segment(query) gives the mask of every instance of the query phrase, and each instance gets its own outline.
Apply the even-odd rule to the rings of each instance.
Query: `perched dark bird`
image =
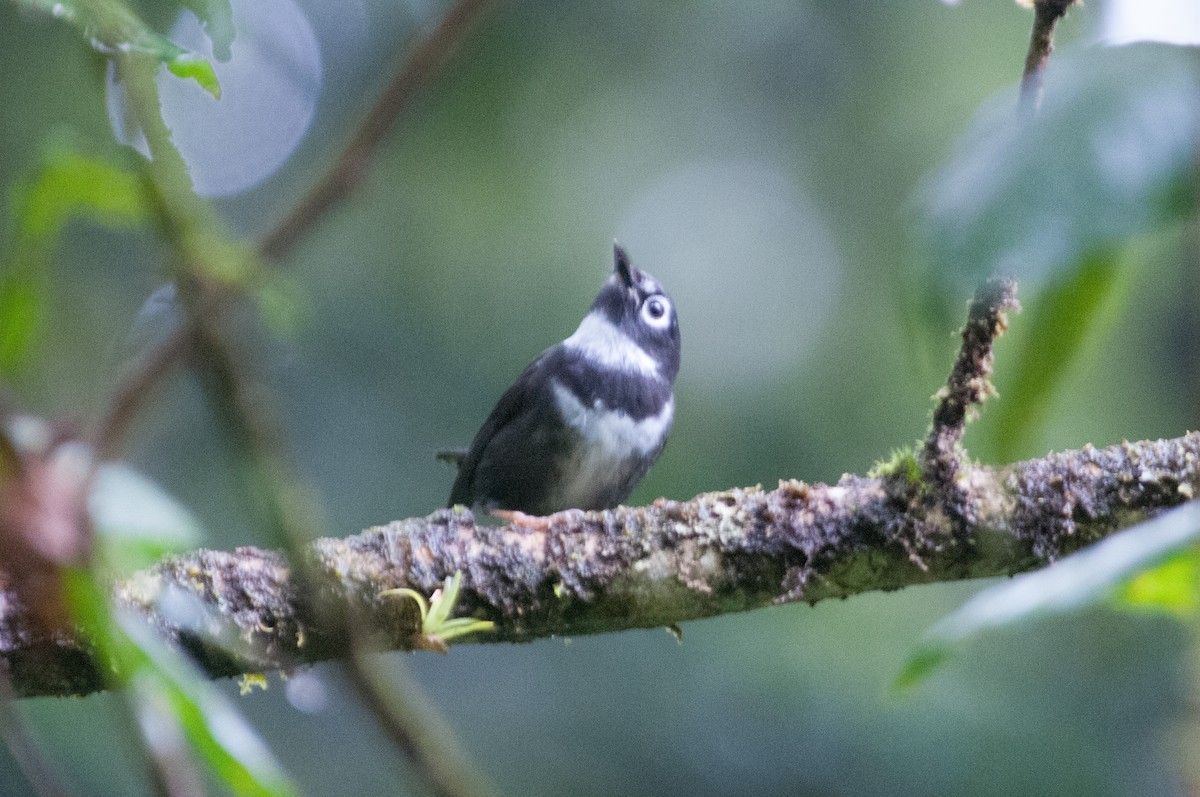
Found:
[[[657,280],[632,266],[622,246],[614,243],[614,269],[575,333],[547,350],[527,367],[494,407],[461,461],[448,503],[484,510],[513,510],[541,516],[568,508],[597,509],[613,507],[628,496],[663,450],[674,415],[673,383],[680,365],[680,332],[673,303]]]

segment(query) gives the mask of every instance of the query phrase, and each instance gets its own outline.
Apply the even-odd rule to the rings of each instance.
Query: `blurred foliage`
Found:
[[[992,425],[992,447],[994,456],[1001,461],[1010,461],[1038,434],[1039,426],[1056,396],[1064,376],[1083,348],[1111,330],[1102,322],[1115,320],[1122,293],[1117,284],[1126,270],[1112,251],[1079,258],[1074,266],[1051,278],[1026,309],[1020,323],[1027,329],[1023,345],[1013,358],[1011,391],[1023,399],[997,405]]]
[[[1051,614],[1074,613],[1115,600],[1131,607],[1158,606],[1179,612],[1196,607],[1195,544],[1200,534],[1200,504],[1189,503],[1170,512],[1109,537],[1042,570],[1027,573],[978,593],[970,601],[934,626],[898,677],[898,685],[908,688],[924,678],[950,655],[952,647],[971,637],[990,630],[1023,625]]]
[[[1175,46],[1135,45],[1070,54],[1055,59],[1053,84],[1037,114],[1013,114],[1013,97],[1006,94],[987,105],[946,164],[920,192],[926,235],[937,281],[958,296],[986,275],[1001,273],[1018,277],[1031,301],[1030,342],[1015,360],[1013,383],[1022,400],[998,407],[993,425],[996,455],[1006,461],[1030,441],[1060,385],[1062,375],[1087,341],[1104,332],[1092,323],[1105,306],[1119,268],[1116,253],[1130,238],[1163,229],[1175,221],[1192,217],[1196,209],[1194,166],[1200,154],[1200,71],[1196,54]],[[1048,284],[1050,288],[1037,295],[1031,291]]]
[[[951,289],[960,292],[993,273],[1011,274],[1027,287],[1036,287],[1049,276],[1074,272],[1086,258],[1194,213],[1197,204],[1191,165],[1200,153],[1200,109],[1192,101],[1200,92],[1197,54],[1188,48],[1141,44],[1110,48],[1091,48],[1057,56],[1041,109],[1035,114],[1013,113],[1014,96],[1006,92],[989,103],[957,145],[948,162],[920,190],[933,266],[941,278],[958,281]]]
[[[951,334],[976,279],[995,268],[1017,270],[1027,308],[996,353],[1001,402],[990,403],[966,440],[974,455],[997,460],[1124,438],[1174,436],[1197,424],[1200,350],[1194,183],[1199,65],[1189,49],[1146,46],[1106,49],[1086,43],[1104,3],[1073,11],[1060,29],[1040,117],[1016,119],[1014,91],[1031,18],[1014,4],[752,3],[503,3],[427,88],[371,166],[367,181],[271,278],[259,278],[247,249],[325,169],[379,90],[400,48],[434,23],[447,3],[298,3],[320,47],[322,83],[311,130],[281,170],[254,188],[205,204],[161,179],[151,194],[109,129],[120,106],[104,56],[128,43],[214,91],[210,64],[173,40],[178,4],[147,1],[132,11],[117,2],[21,0],[0,6],[0,177],[13,215],[0,237],[0,344],[7,388],[24,409],[49,417],[93,418],[106,401],[143,302],[176,276],[180,256],[238,264],[229,284],[256,291],[230,329],[283,405],[293,455],[339,533],[441,507],[452,477],[431,452],[467,441],[499,393],[539,350],[570,333],[607,270],[607,247],[614,236],[674,294],[685,337],[677,424],[665,455],[630,501],[792,477],[829,481],[919,437],[955,347]],[[413,655],[410,666],[485,770],[510,794],[1183,794],[1175,756],[1195,602],[1191,554],[1156,547],[1153,528],[1134,531],[1128,557],[1088,551],[1114,567],[1066,613],[1031,610],[954,646],[955,656],[898,698],[889,689],[921,633],[979,586],[945,585],[688,624],[681,645],[661,631],[511,646],[458,646],[450,656]],[[229,706],[237,685],[200,683],[187,664],[105,611],[96,583],[84,580],[77,597],[132,684],[133,715],[170,738],[185,738],[230,791],[284,793],[286,770],[306,793],[420,793],[333,666],[313,670],[327,699],[298,698],[292,682],[236,701],[248,725]],[[271,533],[244,504],[235,456],[195,381],[175,380],[143,418],[128,455],[148,480],[113,484],[112,527],[134,532],[122,568],[202,531],[213,548],[271,541]],[[136,727],[113,694],[76,701],[24,700],[16,709],[86,794],[146,794]],[[237,61],[236,6],[212,0],[182,4],[201,17],[216,61]],[[176,198],[187,209],[171,222],[196,227],[181,254],[157,224]],[[1030,576],[1042,601],[1073,586],[1061,568]],[[14,764],[0,756],[0,794],[29,793]],[[164,75],[132,100],[197,86]],[[285,34],[291,0],[262,0]],[[1112,604],[1170,607],[1168,614],[1105,612]],[[250,143],[230,137],[224,156],[235,161]]]
[[[138,178],[130,172],[102,158],[85,155],[64,141],[52,140],[34,176],[15,185],[10,192],[10,246],[0,266],[0,374],[9,373],[25,361],[44,321],[46,297],[52,283],[50,278],[51,260],[63,229],[73,216],[82,216],[100,224],[125,227],[143,223],[148,216]]]
[[[203,538],[202,528],[188,510],[180,505],[158,485],[126,464],[111,462],[100,465],[97,469],[88,502],[89,519],[101,545],[101,559],[112,574],[127,574],[148,566],[167,554],[195,548]]]
[[[1118,589],[1115,596],[1119,605],[1134,610],[1164,611],[1177,615],[1186,620],[1192,618],[1200,607],[1200,552],[1193,548],[1175,554],[1162,564],[1137,573]]]
[[[280,797],[297,793],[261,740],[229,701],[185,656],[158,637],[139,616],[114,616],[108,607],[107,592],[90,573],[78,572],[68,585],[68,594],[81,626],[98,647],[101,658],[112,662],[118,676],[112,685],[127,690],[148,750],[162,761],[173,762],[176,767],[194,755],[201,759],[233,794],[257,797]]]
[[[220,86],[210,63],[181,47],[154,31],[131,9],[119,0],[17,0],[18,4],[68,22],[77,27],[83,38],[102,53],[140,53],[161,61],[176,76],[192,79],[215,98],[220,99]],[[232,29],[228,21],[229,5],[227,0],[212,0],[212,2],[194,2],[187,5],[197,15],[212,10],[217,23],[209,29],[226,38]],[[228,40],[223,45],[228,50]]]

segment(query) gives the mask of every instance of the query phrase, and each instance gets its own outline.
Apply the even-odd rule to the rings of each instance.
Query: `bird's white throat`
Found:
[[[657,362],[632,339],[611,322],[603,312],[593,311],[586,316],[572,335],[563,341],[563,346],[580,352],[599,365],[657,377],[659,370]]]

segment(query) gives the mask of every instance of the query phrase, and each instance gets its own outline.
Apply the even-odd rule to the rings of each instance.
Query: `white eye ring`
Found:
[[[649,297],[643,304],[640,311],[641,320],[648,326],[657,329],[665,329],[669,327],[671,322],[671,301],[665,296],[660,294]]]

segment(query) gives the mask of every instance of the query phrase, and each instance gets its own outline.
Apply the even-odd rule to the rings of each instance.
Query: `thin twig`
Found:
[[[194,334],[194,359],[213,403],[249,472],[244,484],[268,515],[278,544],[293,564],[293,584],[298,594],[309,595],[317,588],[317,580],[305,565],[307,545],[317,536],[319,510],[290,468],[282,434],[264,396],[256,391],[221,318],[228,305],[221,296],[208,297],[185,293]],[[397,702],[375,683],[359,651],[361,618],[344,607],[323,604],[314,608],[323,623],[334,623],[350,633],[351,655],[345,660],[351,686],[399,752],[435,794],[444,797],[469,797],[489,793],[461,755],[450,755],[451,743],[438,748],[432,741],[433,728],[441,724],[432,710],[418,711],[419,699],[410,695],[399,711]]]
[[[318,533],[317,512],[306,492],[300,489],[287,463],[283,438],[273,414],[266,405],[266,397],[253,389],[247,374],[222,328],[224,301],[219,297],[212,300],[197,299],[189,310],[194,328],[194,359],[211,401],[225,425],[229,439],[243,456],[248,478],[242,482],[246,489],[257,491],[251,495],[267,514],[277,545],[289,552],[298,550]]]
[[[993,279],[980,288],[970,306],[958,356],[945,385],[939,390],[930,431],[921,452],[921,464],[926,486],[926,501],[939,507],[958,523],[966,521],[963,514],[970,502],[965,493],[969,486],[961,477],[966,457],[961,444],[967,421],[978,405],[995,392],[990,380],[994,362],[993,343],[1008,327],[1008,313],[1019,311],[1020,307],[1015,297],[1016,283],[1007,279]]]
[[[107,410],[97,425],[92,438],[97,461],[104,461],[118,456],[132,425],[157,388],[171,372],[183,362],[189,349],[190,330],[185,324],[169,331],[163,339],[146,352],[125,371],[115,389]]]
[[[1026,113],[1034,112],[1040,107],[1043,91],[1045,68],[1053,48],[1053,37],[1057,23],[1078,0],[1034,0],[1035,19],[1024,68],[1020,92],[1019,107]]]
[[[481,797],[494,794],[495,790],[476,772],[462,753],[444,721],[426,699],[419,685],[405,674],[390,673],[387,687],[381,684],[367,661],[361,645],[355,645],[344,664],[351,684],[391,743],[421,773],[433,792],[440,797]]]
[[[238,257],[236,247],[211,247],[212,240],[222,240],[224,233],[186,187],[188,178],[163,126],[153,85],[147,85],[135,62],[128,62],[129,79],[137,82],[132,104],[153,151],[160,151],[146,171],[165,231],[177,250],[180,287],[191,331],[184,337],[198,371],[249,473],[243,483],[266,512],[277,543],[295,564],[292,586],[301,596],[312,590],[302,553],[307,542],[316,536],[318,514],[308,493],[300,487],[284,454],[283,439],[273,417],[250,387],[250,381],[221,321],[231,308],[223,293],[206,285],[212,275],[243,272],[248,265],[239,263],[231,270],[221,257]],[[351,177],[350,183],[336,177],[331,194],[314,193],[316,210],[306,210],[307,200],[298,209],[298,222],[265,248],[266,252],[282,252],[334,201],[343,196],[353,184],[390,123],[420,82],[438,65],[455,31],[468,21],[472,10],[484,5],[478,0],[457,4],[438,30],[413,56],[415,67],[401,72],[409,77],[390,87],[334,171]],[[412,745],[401,747],[416,772],[439,793],[450,795],[474,794],[478,791],[447,790],[448,784],[473,782],[453,771],[459,762],[414,754]],[[386,717],[389,727],[409,726],[410,717],[393,715],[376,692],[359,691],[375,716]],[[165,361],[150,361],[144,377],[129,384],[131,392],[141,395],[163,374]],[[111,417],[114,438],[127,423],[127,399]],[[415,739],[426,726],[413,723],[405,732]],[[316,616],[328,619],[329,613],[317,609]]]
[[[193,307],[196,345],[194,355],[209,389],[210,397],[228,427],[230,439],[241,449],[251,474],[245,485],[259,488],[260,498],[270,516],[278,542],[293,565],[293,587],[298,594],[308,595],[319,589],[319,578],[305,566],[308,542],[316,537],[315,506],[292,474],[283,453],[283,439],[263,402],[252,395],[248,377],[224,334],[218,317],[213,312]],[[322,604],[314,608],[323,624],[334,624],[350,635],[350,654],[345,660],[351,686],[387,736],[434,793],[440,797],[472,797],[491,793],[451,741],[440,744],[435,740],[448,737],[433,730],[444,725],[433,708],[414,696],[391,696],[375,682],[361,655],[364,621],[353,608],[343,605]]]
[[[412,50],[364,120],[344,152],[325,175],[277,227],[262,240],[258,251],[264,257],[280,260],[313,225],[360,182],[365,166],[387,132],[408,107],[420,88],[448,58],[488,5],[491,0],[460,0],[445,15],[431,33]],[[124,375],[114,392],[112,402],[97,426],[93,438],[99,461],[117,455],[131,425],[158,383],[168,375],[187,352],[189,331],[179,327],[172,331]]]
[[[401,65],[340,156],[320,180],[278,225],[262,239],[258,250],[263,257],[276,260],[285,257],[302,236],[358,185],[362,178],[367,164],[394,124],[409,107],[418,91],[450,56],[463,38],[490,4],[491,0],[459,0],[449,10],[430,34],[416,45]]]

